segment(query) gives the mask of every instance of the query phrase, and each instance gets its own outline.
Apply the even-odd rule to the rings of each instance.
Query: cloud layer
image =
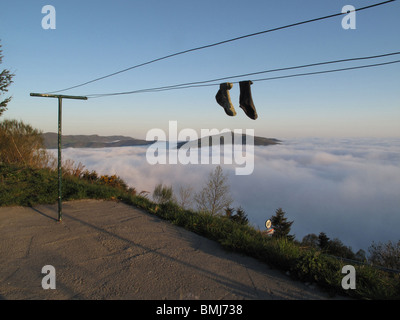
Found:
[[[254,162],[254,172],[247,176],[235,176],[235,165],[221,165],[228,176],[235,207],[242,206],[246,212],[251,223],[263,231],[265,221],[272,216],[277,208],[281,207],[286,213],[289,220],[294,221],[291,232],[300,241],[306,234],[324,232],[332,239],[337,237],[346,245],[351,246],[354,252],[361,248],[367,251],[372,242],[398,241],[400,224],[400,139],[301,139],[284,141],[282,145],[262,147],[255,147]],[[63,159],[72,159],[85,165],[88,170],[95,170],[100,174],[117,174],[138,191],[153,191],[155,185],[162,182],[173,186],[176,191],[181,186],[192,186],[195,191],[200,190],[215,165],[186,165],[178,164],[150,165],[146,160],[146,147],[123,147],[119,148],[85,149],[64,149]]]

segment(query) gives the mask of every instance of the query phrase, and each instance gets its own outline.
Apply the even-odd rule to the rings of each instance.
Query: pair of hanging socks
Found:
[[[254,120],[258,117],[252,98],[250,85],[254,83],[251,81],[239,81],[240,89],[240,95],[239,100],[240,106],[248,117]],[[235,116],[236,112],[230,98],[229,90],[233,87],[232,83],[227,82],[220,84],[220,88],[216,96],[216,99],[219,105],[221,105],[224,109],[226,114],[230,116]]]

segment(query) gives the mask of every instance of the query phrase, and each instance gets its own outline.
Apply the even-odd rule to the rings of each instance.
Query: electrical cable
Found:
[[[213,86],[217,85],[214,83],[209,83],[219,81],[241,77],[241,78],[259,74],[290,70],[311,67],[330,64],[337,63],[370,59],[373,59],[395,55],[399,55],[400,52],[394,52],[392,53],[384,54],[372,56],[355,58],[351,58],[332,61],[322,62],[298,66],[267,70],[263,71],[244,74],[202,81],[192,82],[174,85],[159,87],[120,92],[99,94],[90,94],[85,96],[92,98],[96,98],[108,96],[125,95],[130,94],[150,92],[157,92],[178,89],[182,89],[200,87]],[[251,80],[254,82],[280,79],[287,78],[310,75],[327,73],[351,70],[385,65],[399,62],[400,60],[396,60],[396,61],[380,63],[368,65],[321,71],[280,76],[268,78]],[[238,83],[238,81],[234,82],[231,83]]]
[[[400,60],[395,60],[395,61],[373,64],[360,66],[352,67],[337,69],[323,71],[319,71],[306,73],[298,74],[283,76],[273,77],[269,78],[259,79],[252,80],[253,82],[271,80],[281,79],[302,76],[312,75],[329,73],[336,72],[352,70],[374,67],[392,64],[399,63],[400,61]]]
[[[249,34],[229,39],[206,45],[201,46],[171,54],[136,65],[101,77],[70,87],[60,90],[49,92],[47,93],[56,93],[69,90],[83,86],[98,81],[126,72],[130,70],[154,63],[163,60],[187,53],[196,51],[220,45],[239,40],[260,35],[263,34],[280,30],[297,26],[309,23],[323,20],[339,16],[348,13],[344,13],[340,12],[340,13],[333,14],[326,16],[303,21],[279,27]],[[360,11],[372,8],[396,1],[397,0],[388,0],[386,1],[356,9],[353,11]]]

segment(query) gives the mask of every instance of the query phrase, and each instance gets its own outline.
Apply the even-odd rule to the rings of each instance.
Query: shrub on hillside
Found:
[[[0,162],[6,164],[14,164],[35,167],[41,167],[39,168],[47,167],[51,159],[51,158],[46,151],[43,144],[43,139],[40,131],[21,121],[13,120],[3,120],[0,124]]]
[[[370,255],[369,260],[371,264],[388,268],[393,269],[400,270],[400,239],[397,243],[393,243],[391,240],[386,243],[380,243],[376,244],[374,241],[369,248]]]
[[[160,204],[164,204],[170,202],[172,199],[173,201],[173,190],[171,186],[167,186],[162,184],[157,184],[153,192],[153,198],[156,203]]]
[[[117,188],[125,190],[129,189],[128,188],[127,184],[118,176],[114,174],[115,175],[103,175],[99,178],[99,182],[102,184]]]

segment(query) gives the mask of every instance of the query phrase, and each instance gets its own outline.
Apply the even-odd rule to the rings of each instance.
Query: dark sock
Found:
[[[240,91],[240,95],[239,100],[240,106],[248,117],[254,120],[258,117],[252,98],[251,90],[250,86],[254,83],[251,81],[241,81],[240,83],[239,81]]]
[[[226,114],[230,116],[235,116],[236,112],[230,98],[229,90],[233,87],[233,84],[228,82],[229,83],[224,83],[220,84],[220,88],[216,95],[216,99],[217,103],[223,107],[225,111]]]

